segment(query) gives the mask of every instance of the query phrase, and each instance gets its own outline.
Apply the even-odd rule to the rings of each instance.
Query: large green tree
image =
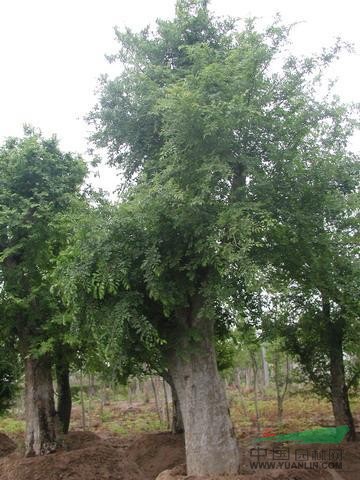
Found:
[[[15,338],[14,347],[21,355],[25,368],[26,440],[26,455],[46,453],[56,448],[56,427],[52,377],[52,354],[60,319],[61,310],[57,297],[51,293],[50,275],[54,260],[65,240],[61,217],[78,193],[86,172],[85,164],[79,157],[60,151],[55,137],[46,139],[32,129],[26,127],[24,138],[9,138],[0,149],[0,267],[1,282],[0,301],[2,335]]]
[[[256,278],[254,266],[272,243],[269,233],[281,220],[268,205],[266,192],[283,188],[281,174],[276,188],[276,174],[290,168],[305,168],[309,160],[317,162],[326,151],[329,159],[335,143],[328,143],[333,129],[342,128],[344,144],[351,129],[347,111],[334,99],[320,100],[316,90],[322,71],[339,54],[339,45],[314,57],[297,59],[291,56],[284,59],[279,69],[279,62],[283,57],[289,31],[277,21],[264,31],[257,31],[253,21],[247,21],[241,30],[233,20],[219,21],[210,14],[205,0],[179,0],[176,5],[176,15],[174,21],[158,21],[156,33],[146,29],[139,34],[117,31],[120,51],[109,60],[123,64],[119,77],[101,79],[99,103],[88,118],[95,128],[93,140],[98,147],[107,148],[110,163],[118,165],[131,187],[124,196],[125,205],[114,238],[118,240],[118,251],[112,251],[107,269],[120,266],[119,283],[130,292],[125,298],[130,299],[134,281],[159,310],[159,316],[146,316],[166,342],[166,361],[179,397],[184,421],[188,474],[234,473],[238,470],[239,456],[228,411],[225,393],[217,370],[214,343],[216,329],[230,324],[236,310],[242,307],[244,292]],[[121,260],[114,262],[116,252]]]

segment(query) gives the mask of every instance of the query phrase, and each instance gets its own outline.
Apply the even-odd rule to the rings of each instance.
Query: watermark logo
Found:
[[[303,469],[307,470],[338,469],[342,469],[342,450],[337,448],[321,449],[316,449],[303,447],[297,449],[293,452],[286,446],[280,445],[271,449],[258,446],[250,449],[250,465],[252,469]],[[314,429],[288,434],[283,434],[277,435],[269,428],[263,431],[263,436],[255,439],[255,443],[269,441],[277,443],[294,442],[301,445],[308,444],[339,444],[345,437],[349,431],[349,427],[345,425],[344,426]]]
[[[349,427],[346,425],[341,426],[322,428],[287,434],[283,434],[277,435],[273,433],[271,429],[264,430],[262,437],[256,439],[255,442],[261,442],[270,440],[274,442],[287,442],[289,441],[301,444],[322,443],[329,444],[339,444],[345,437],[349,431]]]
[[[342,449],[317,449],[305,448],[297,449],[293,452],[290,452],[290,449],[286,447],[273,448],[273,449],[258,447],[250,449],[250,467],[253,469],[297,469],[312,470],[335,469],[339,470],[342,469]]]

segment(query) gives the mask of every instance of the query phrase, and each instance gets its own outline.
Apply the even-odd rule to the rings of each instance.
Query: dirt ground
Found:
[[[0,458],[6,456],[12,452],[16,449],[16,444],[6,435],[2,433],[0,433]]]
[[[184,462],[184,451],[183,438],[166,433],[145,434],[123,437],[115,434],[108,435],[103,438],[91,432],[75,432],[69,433],[64,442],[63,447],[53,454],[41,457],[24,458],[22,450],[14,451],[14,443],[5,435],[0,436],[0,451],[3,452],[7,449],[8,454],[4,454],[0,460],[0,480],[121,480],[147,480],[154,479],[161,472]],[[13,444],[12,450],[8,447]]]
[[[210,477],[198,477],[186,475],[183,437],[166,433],[144,433],[127,436],[102,432],[100,436],[92,432],[73,431],[67,436],[62,448],[56,453],[42,457],[24,458],[21,449],[15,450],[16,446],[5,434],[0,434],[0,480],[142,480],[210,480]],[[327,480],[358,480],[360,476],[360,441],[353,444],[344,443],[339,446],[316,445],[310,448],[333,449],[342,449],[342,469],[337,470],[331,469],[320,470],[295,468],[289,469],[269,469],[253,470],[250,464],[254,450],[254,445],[242,445],[241,475],[225,478],[229,480],[310,480],[314,479]],[[295,445],[290,448],[290,461],[295,459]],[[275,444],[268,443],[260,446],[268,449],[275,448]],[[220,480],[220,477],[211,477],[211,480]]]

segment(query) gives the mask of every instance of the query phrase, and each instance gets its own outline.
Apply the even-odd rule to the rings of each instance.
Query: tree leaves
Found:
[[[22,342],[27,345],[42,343],[40,354],[51,349],[53,332],[47,331],[53,317],[58,311],[57,299],[50,291],[49,274],[53,266],[53,261],[64,238],[60,218],[63,211],[71,205],[72,199],[79,195],[79,189],[86,172],[85,163],[78,157],[62,153],[58,148],[56,138],[46,139],[27,126],[24,138],[7,140],[0,150],[0,168],[2,173],[0,181],[0,271],[2,286],[0,293],[0,305],[3,331],[22,338]]]

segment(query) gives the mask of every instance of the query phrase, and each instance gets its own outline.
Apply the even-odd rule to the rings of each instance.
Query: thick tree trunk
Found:
[[[69,430],[70,420],[71,416],[72,402],[70,385],[70,381],[69,366],[67,362],[60,362],[60,361],[56,363],[56,370],[57,390],[58,394],[57,409],[58,417],[60,422],[62,433],[67,434]]]
[[[237,473],[239,466],[239,452],[230,417],[225,391],[217,369],[213,335],[213,326],[210,320],[196,318],[179,320],[182,329],[179,333],[179,348],[171,353],[168,358],[169,368],[180,402],[185,431],[185,438],[187,469],[187,475],[208,475]],[[195,326],[199,338],[192,342],[190,333],[194,331]]]
[[[340,319],[334,322],[331,321],[331,315],[330,304],[323,294],[323,312],[328,330],[328,340],[329,348],[331,387],[330,385],[332,407],[336,426],[348,425],[349,431],[346,438],[350,441],[356,440],[356,434],[354,422],[350,407],[347,384],[346,383],[343,353],[343,326]]]
[[[25,393],[26,415],[26,439],[25,437],[26,456],[41,455],[47,454],[56,450],[56,415],[54,403],[54,395],[51,371],[51,364],[48,358],[35,359],[31,357],[27,357],[25,363]]]

